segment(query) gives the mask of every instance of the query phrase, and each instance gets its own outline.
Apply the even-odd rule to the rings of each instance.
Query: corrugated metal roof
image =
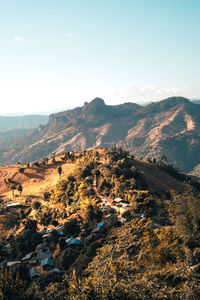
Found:
[[[41,276],[41,272],[39,268],[31,268],[29,271],[29,272],[31,279],[38,276]]]
[[[105,222],[101,222],[97,224],[97,227],[101,227],[107,224]]]
[[[54,260],[51,258],[47,258],[41,261],[41,266],[49,265],[50,266],[54,266]]]

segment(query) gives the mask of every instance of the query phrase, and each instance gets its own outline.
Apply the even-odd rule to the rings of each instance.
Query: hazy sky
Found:
[[[192,98],[200,97],[200,0],[16,0],[1,0],[0,5],[0,96],[1,104],[0,115],[8,113],[49,111],[82,105],[85,101],[89,101],[96,96],[104,98],[107,104],[113,104],[131,101],[136,102],[142,102],[159,100],[174,95],[181,95]]]

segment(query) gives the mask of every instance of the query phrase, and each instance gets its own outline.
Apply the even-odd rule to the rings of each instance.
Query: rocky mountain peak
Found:
[[[101,105],[105,106],[105,103],[103,99],[98,97],[94,98],[91,102],[91,104],[96,105],[97,105],[100,106],[98,105],[103,106]]]
[[[190,103],[190,102],[187,98],[179,96],[178,97],[176,96],[172,97],[170,97],[160,102],[162,103],[166,103],[176,105],[181,104]]]
[[[86,101],[83,107],[84,114],[85,113],[90,114],[94,114],[104,112],[105,108],[106,110],[106,105],[103,99],[97,97],[95,98],[90,102],[88,104]]]

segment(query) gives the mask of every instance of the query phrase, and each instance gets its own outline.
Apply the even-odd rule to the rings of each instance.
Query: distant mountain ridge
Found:
[[[59,153],[66,151],[81,150],[92,147],[108,147],[115,144],[131,151],[135,156],[147,159],[160,159],[164,154],[168,159],[169,163],[173,164],[183,171],[190,172],[200,163],[199,152],[200,154],[200,106],[182,97],[172,97],[167,99],[144,106],[133,103],[126,103],[114,106],[108,105],[100,98],[96,98],[89,103],[86,102],[83,106],[62,112],[53,114],[49,116],[48,124],[42,126],[28,134],[13,141],[7,149],[0,147],[1,163],[14,163],[19,160],[24,162],[36,160],[54,153]]]
[[[191,99],[192,102],[196,104],[200,104],[200,99]]]
[[[4,132],[9,130],[22,129],[32,129],[37,127],[41,124],[46,124],[48,121],[48,116],[42,115],[25,115],[23,116],[0,116],[0,132]]]

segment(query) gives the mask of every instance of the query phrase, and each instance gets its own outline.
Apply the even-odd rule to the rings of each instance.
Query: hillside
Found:
[[[12,129],[14,130],[9,130],[0,132],[0,148],[5,149],[10,147],[10,145],[11,141],[21,136],[23,136],[29,133],[32,129]]]
[[[37,199],[41,201],[43,198],[43,194],[54,186],[57,182],[59,178],[58,170],[57,170],[59,166],[62,166],[63,171],[66,175],[68,171],[72,171],[75,165],[71,163],[64,163],[58,156],[56,163],[52,163],[52,159],[44,165],[42,164],[38,167],[37,165],[28,167],[25,165],[15,165],[0,167],[0,180],[2,183],[0,186],[0,191],[1,199],[6,199],[6,201],[13,201],[17,196],[17,201],[20,201],[21,203],[25,203],[26,198],[30,198]],[[17,195],[20,193],[16,192],[16,197],[13,199],[11,187],[12,184],[19,185],[19,184],[23,186],[23,192],[21,196]],[[11,181],[11,184],[8,183]],[[23,172],[21,171],[23,168]]]
[[[48,121],[48,116],[40,115],[26,115],[24,116],[0,116],[0,150],[4,151],[9,148],[13,141],[17,139],[21,136],[23,136],[29,133],[40,125],[46,124]]]
[[[196,104],[200,104],[200,99],[192,99],[191,101],[195,103]]]
[[[121,148],[113,147],[107,150],[93,149],[72,154],[68,153],[28,165],[13,165],[0,168],[0,179],[3,183],[0,188],[1,201],[0,206],[1,227],[0,252],[0,293],[4,299],[98,299],[199,299],[200,241],[199,229],[200,183],[193,181],[191,177],[183,175],[164,163],[160,165],[135,159]],[[10,184],[23,187],[22,192],[14,190],[14,197]],[[9,206],[12,202],[15,206]]]
[[[199,142],[200,114],[200,106],[191,102],[183,97],[172,97],[162,101],[143,106],[132,103],[128,103],[114,106],[106,105],[102,99],[97,98],[81,107],[63,112],[50,115],[48,124],[41,126],[36,130],[14,141],[5,149],[0,150],[1,158],[1,163],[11,164],[20,161],[26,162],[36,160],[54,153],[61,153],[64,151],[82,150],[92,147],[109,147],[114,144],[127,149],[138,158],[142,158],[146,160],[154,158],[160,160],[163,156],[167,157],[169,163],[174,165],[184,172],[192,172],[199,163],[199,156],[200,146]]]
[[[42,115],[26,115],[22,116],[0,116],[0,132],[3,132],[16,129],[32,129],[37,127],[41,124],[46,124],[48,121],[48,116]]]

